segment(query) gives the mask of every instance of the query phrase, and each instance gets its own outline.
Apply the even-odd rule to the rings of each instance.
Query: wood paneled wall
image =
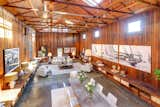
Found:
[[[80,38],[79,34],[65,33],[61,33],[45,32],[37,32],[36,35],[36,52],[38,52],[38,49],[39,51],[41,46],[46,46],[48,50],[48,52],[52,52],[52,53],[55,57],[57,54],[57,48],[72,47],[76,47],[77,50],[76,51],[77,55],[79,55],[79,44]]]
[[[3,34],[1,31],[0,40],[0,89],[2,88],[3,82],[2,82],[4,74],[3,61],[3,50],[9,48],[19,48],[20,50],[20,62],[27,61],[31,60],[34,56],[35,54],[35,33],[34,29],[31,28],[27,26],[16,18],[10,13],[4,9],[0,7],[0,17],[12,23],[12,37],[7,37],[9,36],[5,33],[6,34],[2,35]],[[28,33],[27,31],[25,36],[24,33],[25,35],[24,31],[25,33],[25,28],[29,29],[28,30]],[[0,27],[2,27],[1,25]],[[3,31],[5,32],[5,30]]]
[[[106,27],[99,28],[101,37],[97,38],[94,38],[94,33],[95,29],[90,30],[86,32],[83,32],[87,34],[87,38],[84,40],[82,39],[82,35],[81,33],[80,44],[80,50],[81,52],[83,48],[91,48],[92,43],[97,44],[110,44],[129,45],[147,45],[151,46],[152,50],[152,73],[150,74],[125,66],[122,66],[121,64],[121,69],[123,69],[127,71],[129,76],[134,79],[137,79],[143,81],[152,85],[156,88],[160,88],[160,86],[154,74],[154,70],[157,68],[159,68],[160,70],[160,10],[158,9],[154,9],[134,16],[129,18],[125,19],[119,21],[105,26]],[[142,22],[142,30],[140,33],[136,33],[132,34],[127,33],[127,26],[128,22],[135,21],[137,20],[141,20]],[[114,63],[109,61],[103,60],[110,68]],[[91,59],[96,60],[101,60],[103,59],[96,58],[94,57]]]
[[[9,48],[19,48],[20,50],[20,62],[31,60],[34,57],[35,53],[35,41],[34,37],[35,38],[33,33],[35,33],[35,31],[31,28],[27,26],[16,18],[10,13],[4,9],[0,7],[0,17],[1,17],[6,20],[10,21],[12,24],[12,37],[7,37],[7,35],[1,35],[4,33],[1,33],[0,40],[0,77],[3,77],[4,73],[3,62],[3,50]],[[27,31],[25,36],[24,34],[25,30],[23,29],[28,28],[28,33]],[[0,88],[1,90],[1,84],[2,82],[0,81]],[[1,80],[3,79],[0,79]]]

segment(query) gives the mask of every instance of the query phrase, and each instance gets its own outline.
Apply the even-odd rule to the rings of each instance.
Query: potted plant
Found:
[[[78,73],[78,78],[82,84],[87,78],[87,77],[84,71],[82,71]]]
[[[88,82],[85,86],[85,87],[88,92],[90,96],[92,96],[95,86],[96,85],[91,82]]]
[[[157,77],[159,81],[160,79],[160,69],[156,69],[154,72],[154,73]]]

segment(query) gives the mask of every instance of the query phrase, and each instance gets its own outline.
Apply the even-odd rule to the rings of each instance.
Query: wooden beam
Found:
[[[113,0],[111,3],[106,6],[106,8],[109,8],[116,4],[122,2],[120,1],[125,1],[123,0]]]
[[[7,3],[7,4],[2,5],[2,6],[6,6],[7,5],[19,3],[24,1],[26,0],[18,0],[16,1]]]
[[[34,12],[30,10],[28,11],[16,14],[15,16],[19,16],[29,13]]]
[[[30,18],[34,19],[32,18],[36,19],[37,17],[37,19],[42,17],[34,16],[27,16],[23,15],[23,17]]]
[[[95,17],[96,19],[96,16],[85,8],[83,7],[80,8],[82,9],[88,13],[88,14],[93,16],[93,19]],[[102,19],[103,23],[109,24],[106,22],[105,23]]]
[[[22,7],[18,6],[6,5],[4,5],[4,7],[8,7],[21,9],[28,10],[32,10],[33,8]]]
[[[125,8],[126,8],[133,13],[134,13],[132,9],[128,7],[125,3],[121,2],[121,3],[124,7]]]
[[[80,14],[74,13],[64,12],[56,11],[52,11],[52,13],[57,14],[59,14],[71,16],[76,16],[88,18],[97,18],[109,20],[116,20],[113,18],[104,18],[101,16],[97,16],[93,15],[95,16],[91,15]]]
[[[106,24],[106,23],[102,23],[102,22],[93,22],[93,21],[88,21],[86,20],[86,21],[84,21],[84,23]],[[31,21],[31,20],[25,20],[25,22],[32,22],[32,23],[49,23],[49,22]],[[81,23],[83,23],[82,21]],[[82,20],[83,21],[83,20]]]
[[[134,13],[128,12],[126,12],[112,9],[106,8],[93,7],[91,6],[85,5],[74,3],[61,1],[55,0],[44,0],[47,1],[51,1],[57,3],[63,4],[70,5],[74,6],[87,8],[100,10],[109,12],[113,12],[127,14],[132,14]]]
[[[136,0],[139,2],[150,5],[150,6],[154,6],[155,7],[160,8],[160,5],[156,4],[154,4],[150,2],[143,0]]]

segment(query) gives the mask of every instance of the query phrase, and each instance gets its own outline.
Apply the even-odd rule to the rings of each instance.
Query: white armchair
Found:
[[[92,70],[92,64],[88,63],[87,63],[83,65],[82,64],[80,70],[84,71],[85,72],[91,72]]]
[[[53,64],[57,64],[57,57],[53,57],[51,63]]]
[[[37,73],[36,73],[38,76],[45,77],[49,74],[46,73],[48,73],[48,69],[44,67],[41,67],[37,69]]]

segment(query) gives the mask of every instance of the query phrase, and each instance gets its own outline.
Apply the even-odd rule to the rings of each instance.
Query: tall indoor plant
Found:
[[[158,79],[159,81],[160,79],[160,69],[156,69],[154,72]]]

